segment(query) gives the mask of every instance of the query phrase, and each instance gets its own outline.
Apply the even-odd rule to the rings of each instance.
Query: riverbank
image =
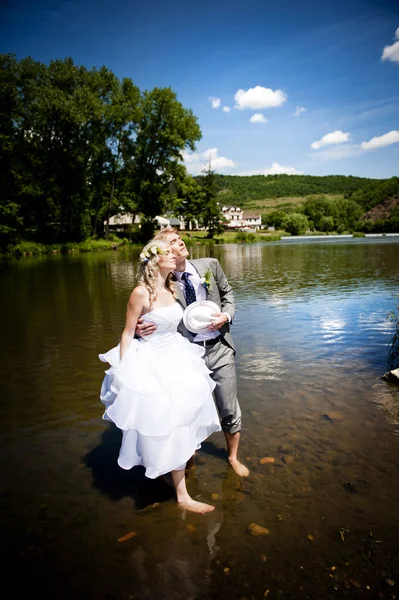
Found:
[[[3,256],[16,257],[20,257],[51,254],[68,254],[86,252],[92,252],[110,250],[116,250],[127,247],[134,248],[142,247],[142,243],[133,242],[126,238],[120,238],[114,234],[111,234],[108,240],[90,238],[80,243],[72,242],[61,244],[45,244],[28,241],[22,241],[15,245],[9,247],[7,251]],[[187,232],[182,232],[181,234],[187,246],[191,246],[199,244],[204,244],[209,245],[227,243],[250,243],[262,241],[279,241],[283,235],[288,235],[284,232],[277,232],[273,235],[266,233],[255,234],[247,232],[225,232],[221,235],[210,238],[206,237],[207,231],[196,231],[195,233]]]
[[[288,242],[313,241],[343,241],[355,238],[399,238],[399,233],[376,233],[366,234],[362,232],[356,232],[348,234],[329,234],[317,232],[301,236],[292,236],[283,231],[267,232],[242,232],[226,231],[212,238],[206,238],[207,231],[197,231],[193,232],[181,232],[182,237],[188,247],[197,245],[232,244],[249,244],[263,242],[277,242],[281,241]],[[55,254],[68,254],[111,250],[115,251],[122,248],[138,248],[143,245],[114,235],[109,239],[89,239],[80,243],[72,242],[61,244],[43,244],[34,242],[24,241],[9,248],[3,257],[20,257]]]
[[[23,241],[15,245],[9,247],[7,251],[3,256],[9,256],[18,257],[51,254],[68,254],[84,252],[88,252],[110,250],[117,250],[122,247],[127,246],[132,246],[138,244],[133,244],[126,238],[121,239],[114,236],[109,240],[101,239],[89,239],[79,243],[75,242],[69,242],[61,244],[43,244],[35,242]]]

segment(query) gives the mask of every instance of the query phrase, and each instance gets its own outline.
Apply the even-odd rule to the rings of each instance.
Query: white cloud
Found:
[[[306,110],[305,108],[301,106],[297,106],[295,111],[293,114],[293,116],[297,117],[298,116],[302,113],[307,111]]]
[[[325,135],[318,141],[313,142],[311,145],[311,149],[318,149],[324,146],[328,145],[344,143],[349,141],[350,133],[345,133],[339,130],[334,131]]]
[[[381,60],[388,60],[390,61],[399,63],[399,41],[398,41],[389,46],[390,45],[388,45],[383,48],[383,52],[381,58]],[[399,26],[396,30],[395,34],[395,38],[399,40]]]
[[[218,98],[214,97],[210,97],[208,98],[212,105],[212,108],[216,109],[220,107],[221,103],[221,100]]]
[[[327,162],[333,160],[338,160],[358,156],[361,152],[359,145],[353,144],[347,144],[341,146],[341,145],[330,147],[329,149],[318,152],[311,155],[312,159],[318,162]]]
[[[200,155],[195,153],[188,153],[187,151],[183,151],[182,154],[183,162],[185,162],[187,164],[198,162],[200,159]]]
[[[370,150],[390,145],[399,142],[399,130],[393,130],[383,135],[375,137],[368,141],[363,141],[359,147],[363,150]]]
[[[394,62],[398,62],[399,64],[399,41],[396,42],[390,46],[385,46],[383,50],[383,54],[382,55],[381,60],[388,60]]]
[[[250,122],[253,123],[267,123],[268,121],[262,113],[256,113],[250,118]]]
[[[257,169],[249,171],[234,173],[237,175],[245,176],[258,175],[264,175],[264,176],[277,174],[300,175],[304,172],[296,170],[294,167],[283,166],[276,162],[275,161],[269,169]]]
[[[236,166],[236,163],[232,160],[223,156],[218,156],[218,148],[211,148],[201,153],[190,154],[186,152],[183,152],[183,160],[186,165],[188,171],[193,174],[197,174],[207,168],[210,162],[212,170],[219,171],[230,169]]]
[[[214,161],[217,157],[218,153],[218,149],[216,148],[210,148],[202,153],[201,156],[203,159],[209,162],[210,161]]]
[[[236,92],[235,97],[236,104],[234,108],[241,109],[252,109],[254,110],[281,106],[287,99],[286,94],[280,90],[274,90],[260,86],[257,86],[246,90],[241,89]]]
[[[221,170],[227,169],[236,166],[236,163],[232,160],[225,157],[216,157],[215,159],[211,161],[211,168],[216,171]]]
[[[231,110],[229,106],[224,106],[223,109],[223,111],[227,113],[231,111],[229,110]]]

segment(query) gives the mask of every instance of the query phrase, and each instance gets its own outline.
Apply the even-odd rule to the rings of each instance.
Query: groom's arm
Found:
[[[220,297],[221,303],[221,312],[229,314],[230,319],[230,323],[234,319],[235,311],[235,304],[233,291],[221,266],[217,259],[212,259],[212,264],[211,268],[215,281],[217,285]]]

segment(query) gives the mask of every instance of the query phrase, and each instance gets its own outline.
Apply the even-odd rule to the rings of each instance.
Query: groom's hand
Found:
[[[230,321],[225,313],[212,313],[212,323],[209,327],[209,330],[212,331],[218,330],[225,324]]]
[[[155,324],[144,321],[143,320],[142,318],[139,318],[136,325],[135,334],[138,337],[142,337],[148,335],[149,335],[155,332],[157,328]]]

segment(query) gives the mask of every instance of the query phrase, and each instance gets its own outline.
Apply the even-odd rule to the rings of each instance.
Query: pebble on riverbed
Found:
[[[256,537],[269,535],[270,531],[265,527],[259,525],[255,523],[250,523],[248,526],[247,530],[249,534]]]
[[[263,465],[264,464],[274,464],[275,462],[275,458],[273,457],[264,457],[259,460],[259,464]]]

